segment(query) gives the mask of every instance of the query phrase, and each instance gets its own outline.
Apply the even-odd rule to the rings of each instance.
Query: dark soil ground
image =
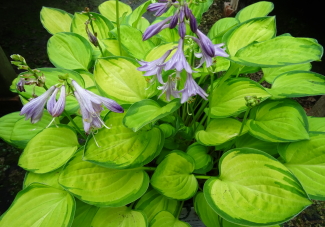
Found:
[[[46,44],[50,36],[42,26],[39,20],[39,13],[43,5],[48,7],[59,8],[73,14],[74,12],[81,11],[87,6],[97,12],[97,6],[105,0],[37,0],[27,1],[19,0],[14,2],[6,0],[0,4],[0,19],[1,23],[0,34],[0,44],[8,58],[12,54],[20,54],[25,57],[32,68],[41,67],[53,67],[48,59],[46,51]],[[325,36],[324,32],[320,32],[321,28],[316,28],[325,22],[324,15],[320,6],[312,5],[303,1],[285,0],[274,0],[275,9],[270,15],[277,15],[278,34],[289,33],[296,37],[309,37],[316,38],[321,44],[325,45]],[[0,215],[9,207],[17,192],[21,190],[23,180],[25,173],[17,164],[21,151],[10,146],[0,140]],[[321,227],[325,226],[325,202],[314,201],[314,204],[305,210],[294,219],[284,225],[288,227]],[[223,17],[223,2],[226,0],[215,0],[208,13],[203,17],[201,29],[206,32],[217,20]],[[0,116],[13,111],[18,111],[21,107],[17,98],[12,97],[0,97],[0,103],[1,107]],[[298,100],[308,113],[319,97],[307,97],[298,99]],[[313,71],[325,74],[325,70],[324,63],[313,63]],[[254,0],[240,0],[240,8],[255,2]],[[260,73],[251,76],[260,77]]]

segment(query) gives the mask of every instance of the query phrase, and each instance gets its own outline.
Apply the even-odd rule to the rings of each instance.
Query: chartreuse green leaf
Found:
[[[87,88],[95,86],[94,78],[93,74],[87,71],[81,70],[74,70],[77,71],[82,78],[84,82],[84,87]]]
[[[236,19],[237,19],[241,22],[243,22],[253,18],[259,17],[263,17],[268,15],[274,8],[274,6],[272,2],[262,1],[255,3],[246,7],[239,11],[236,15]]]
[[[262,42],[258,43],[254,43],[243,48],[236,53],[236,56],[230,56],[229,59],[239,64],[249,66],[266,68],[271,67],[278,67],[287,65],[308,63],[314,61],[319,61],[323,53],[323,48],[316,40],[308,38],[296,38],[289,36],[281,36]]]
[[[214,146],[222,144],[237,137],[238,134],[240,130],[242,123],[239,121],[235,119],[231,118],[217,118],[219,119],[214,119],[210,121],[206,129],[204,130],[198,131],[195,136],[195,137],[198,142],[207,146]],[[247,127],[244,126],[242,133],[243,134],[247,132],[248,131]]]
[[[152,227],[191,227],[188,223],[181,221],[174,217],[174,215],[168,211],[161,211],[156,215],[155,215],[153,219],[151,221],[149,226]]]
[[[312,132],[324,132],[325,134],[325,118],[323,117],[317,117],[307,116],[309,125],[309,131]]]
[[[213,2],[213,0],[208,0],[198,4],[190,4],[189,7],[191,10],[193,14],[196,19],[198,24],[200,24],[203,13],[205,13],[209,8]]]
[[[160,106],[156,101],[150,99],[146,99],[136,103],[131,106],[128,110],[126,114],[123,119],[123,123],[126,127],[130,128],[134,131],[136,132],[144,126],[148,124],[156,121],[166,116],[171,114],[178,109],[181,105],[180,101],[179,99],[175,99],[170,102],[164,106]]]
[[[319,200],[325,200],[325,184],[324,186],[325,178],[325,134],[318,132],[310,133],[310,140],[302,141],[279,145],[279,152],[284,161],[284,165],[297,177],[308,194],[312,199]]]
[[[199,217],[206,227],[220,227],[220,223],[222,220],[222,219],[210,206],[207,202],[204,196],[203,192],[199,192],[195,195],[194,200],[194,205],[195,211]]]
[[[120,28],[121,35],[118,38],[117,30],[116,28],[111,31],[113,35],[114,35],[116,39],[120,39],[123,45],[129,54],[138,59],[144,59],[144,58],[149,51],[154,47],[154,45],[150,40],[142,41],[142,32],[137,29],[127,25],[121,25]]]
[[[108,57],[106,58],[98,59],[95,65],[94,76],[98,89],[106,95],[111,98],[122,103],[126,103],[131,104],[151,97],[155,95],[157,91],[156,87],[152,86],[148,88],[148,84],[142,72],[138,71],[137,68],[136,63],[129,59],[124,58],[120,57]]]
[[[225,17],[227,18],[223,18],[214,23],[207,35],[212,41],[213,41],[218,38],[220,42],[213,42],[216,44],[221,42],[223,34],[227,31],[232,27],[238,24],[239,22],[236,18],[230,17]]]
[[[47,173],[57,169],[64,165],[70,158],[74,154],[78,147],[78,141],[77,136],[74,130],[67,126],[63,126],[59,127],[51,127],[45,129],[30,140],[19,159],[18,165],[28,171],[36,173]]]
[[[195,168],[194,173],[202,174],[206,174],[206,172],[209,172],[213,167],[213,158],[208,153],[208,148],[198,143],[193,143],[187,148],[186,153],[192,157],[194,159],[195,163]]]
[[[77,199],[76,200],[76,210],[74,219],[71,227],[90,227],[93,219],[97,212],[99,208],[100,207],[93,206],[85,203]]]
[[[156,60],[164,55],[168,50],[172,49],[177,46],[175,43],[166,43],[168,44],[163,44],[155,47],[151,50],[149,51],[145,57],[145,61],[152,61]],[[166,61],[168,61],[173,55],[176,51],[177,50],[173,50],[170,55],[166,58]]]
[[[192,173],[195,167],[195,163],[192,157],[185,153],[180,151],[175,151],[168,154],[163,161],[159,164],[151,178],[151,185],[158,191],[165,196],[174,199],[181,200],[185,200],[191,198],[196,192],[198,187],[198,183],[195,177]]]
[[[109,38],[109,31],[113,29],[114,25],[105,17],[99,14],[92,12],[91,13],[93,19],[92,24],[97,35],[96,37],[100,40],[104,39]],[[85,27],[85,22],[90,19],[89,18],[87,14],[85,14],[75,13],[72,21],[71,28],[71,32],[77,33],[78,34],[82,36],[87,40],[88,40],[88,36]],[[91,33],[93,33],[91,25],[89,23],[88,27]]]
[[[26,173],[25,178],[23,184],[23,188],[25,188],[29,186],[30,184],[35,183],[39,183],[47,185],[62,190],[62,188],[59,184],[58,182],[58,178],[61,172],[63,167],[60,168],[54,171],[48,173],[40,174],[35,173],[31,172]]]
[[[136,8],[131,14],[126,17],[127,24],[133,27],[137,28],[142,18],[143,18],[142,15],[146,12],[147,8],[151,3],[151,1],[145,1],[145,2]]]
[[[105,168],[95,164],[82,160],[82,152],[78,151],[73,157],[65,166],[59,177],[59,184],[79,199],[86,203],[100,207],[117,207],[126,205],[140,198],[146,191],[149,185],[149,178],[146,172],[140,169],[130,169],[122,170]]]
[[[274,37],[276,32],[275,17],[262,17],[258,18],[254,18],[239,24],[233,28],[228,31],[223,37],[223,42],[226,43],[227,50],[231,56],[235,56],[238,50],[256,41],[261,42],[270,39]]]
[[[15,199],[8,210],[0,217],[0,227],[7,227],[11,226],[28,227],[34,226],[41,227],[46,227],[71,226],[75,211],[75,199],[68,192],[47,186],[42,184],[34,183],[18,193]]]
[[[35,124],[31,124],[30,120],[25,120],[25,118],[24,117],[18,120],[15,124],[12,130],[10,138],[11,143],[18,147],[19,148],[24,149],[28,142],[36,135],[41,131],[47,127],[53,119],[53,118],[48,112],[44,110],[43,115],[41,120]],[[54,120],[56,121],[54,123],[58,124],[58,120]]]
[[[164,124],[160,124],[159,127],[162,131],[164,133],[164,137],[167,138],[171,137],[171,136],[175,135],[176,131],[175,127],[171,126],[170,124],[162,123]]]
[[[133,168],[142,166],[153,160],[160,152],[163,146],[164,140],[164,136],[161,130],[157,127],[136,132],[134,132],[130,129],[126,128],[122,123],[122,121],[124,114],[110,112],[108,118],[104,123],[112,129],[102,128],[96,135],[88,140],[85,146],[85,153],[83,159],[90,162],[109,168],[116,168],[120,169],[127,168]]]
[[[269,91],[272,95],[272,99],[277,99],[295,97],[313,96],[317,95],[321,95],[325,94],[325,76],[313,72],[305,71],[291,71],[282,74],[275,78],[273,82],[272,87]]]
[[[140,211],[136,211],[131,209],[130,207],[122,206],[123,207],[118,207],[114,208],[110,207],[104,208],[100,208],[96,214],[91,224],[92,227],[114,226],[123,227],[146,227],[148,226],[148,222],[146,216]]]
[[[269,100],[252,109],[250,116],[246,123],[246,125],[249,129],[250,134],[259,139],[269,142],[292,142],[301,140],[305,140],[309,139],[308,130],[308,122],[305,111],[296,101],[289,99],[285,99],[281,100],[273,101]]]
[[[116,2],[114,1],[106,1],[104,2],[98,6],[100,13],[111,21],[116,22]],[[119,16],[122,17],[123,15],[127,15],[126,16],[132,13],[132,10],[130,6],[122,2],[118,2],[119,12]]]
[[[238,138],[236,141],[236,148],[240,148],[247,147],[257,149],[265,152],[273,156],[277,155],[278,154],[278,150],[277,149],[278,143],[270,142],[263,141],[256,138],[252,136],[248,133],[246,133]]]
[[[0,118],[0,138],[6,142],[9,143],[11,143],[10,138],[11,138],[11,134],[17,121],[24,118],[24,117],[19,114],[21,112],[14,112],[9,114],[8,114]]]
[[[60,9],[45,7],[43,6],[41,11],[40,14],[40,18],[41,22],[46,30],[51,34],[53,34],[61,32],[70,32],[70,28],[73,16],[65,11]]]
[[[284,165],[271,156],[261,151],[249,148],[236,148],[225,153],[221,158],[219,164],[220,176],[211,178],[205,182],[204,189],[204,195],[208,203],[216,213],[225,219],[236,224],[252,226],[267,226],[282,223],[292,218],[308,206],[312,204],[300,183]]]
[[[260,85],[254,81],[246,78],[234,78],[226,81],[221,85],[214,89],[210,105],[212,117],[217,118],[222,118],[236,115],[243,112],[247,109],[245,98],[247,96],[252,96],[256,95],[257,97],[262,98],[262,101],[272,96]]]
[[[124,56],[128,56],[128,54],[122,44],[122,54],[120,54],[119,44],[118,40],[114,39],[105,39],[100,41],[105,45],[102,47],[106,53],[105,57],[106,56],[120,56],[120,55]]]
[[[262,68],[263,73],[263,77],[268,83],[272,84],[275,78],[281,74],[292,71],[300,70],[303,71],[308,71],[312,68],[311,63],[305,63],[303,64],[287,65],[285,66],[273,68]]]
[[[148,222],[150,222],[154,216],[158,213],[163,210],[165,210],[171,213],[175,216],[176,216],[178,211],[180,207],[180,202],[176,200],[172,199],[170,199],[159,193],[154,189],[150,188],[140,199],[136,204],[135,209],[141,211],[147,216]]]
[[[91,67],[92,55],[92,48],[88,41],[83,37],[75,33],[67,32],[63,32],[61,33],[57,33],[50,38],[47,45],[47,50],[49,58],[51,62],[54,66],[58,68],[73,69],[82,69],[87,70]]]

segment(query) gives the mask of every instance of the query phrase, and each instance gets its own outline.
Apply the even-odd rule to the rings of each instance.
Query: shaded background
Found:
[[[3,0],[0,6],[0,45],[8,59],[11,54],[19,54],[25,57],[29,66],[33,68],[40,67],[53,67],[47,58],[46,47],[47,41],[51,35],[42,27],[39,14],[42,6],[57,8],[64,10],[72,14],[82,11],[86,5],[93,11],[98,12],[97,6],[101,4],[105,0],[32,0],[28,1],[18,0],[15,1]],[[275,9],[269,15],[276,15],[278,34],[289,33],[295,37],[308,37],[317,39],[321,45],[325,45],[325,34],[324,29],[325,15],[321,6],[316,4],[315,1],[310,3],[302,0],[274,0]],[[16,194],[22,187],[22,183],[25,172],[17,166],[17,161],[21,151],[8,146],[0,140],[0,214],[6,210],[11,203]],[[19,99],[13,94],[8,93],[0,96],[0,116],[15,111],[19,111],[21,107]],[[214,22],[222,17],[223,3],[226,0],[215,0],[210,10],[203,19],[204,26],[203,30],[207,30]],[[325,226],[325,223],[320,224],[319,219],[324,219],[324,205],[320,205],[318,217],[313,217],[314,213],[308,214],[303,217],[312,224],[308,226]],[[312,71],[325,75],[325,66],[323,62],[314,62]],[[253,0],[239,0],[239,7],[242,8],[257,1]],[[142,4],[143,0],[126,1],[125,3],[135,6]],[[301,225],[295,224],[291,226],[307,226],[304,224]],[[4,66],[0,60],[0,67]],[[19,72],[14,67],[15,73]]]

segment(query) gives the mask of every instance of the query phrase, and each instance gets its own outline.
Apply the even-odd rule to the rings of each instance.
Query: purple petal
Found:
[[[65,106],[66,98],[66,93],[65,86],[63,85],[60,90],[60,94],[59,98],[54,107],[52,113],[49,111],[50,113],[53,117],[57,117],[61,115],[64,110]]]
[[[155,24],[149,26],[146,30],[143,35],[143,41],[144,41],[159,33],[161,30],[165,28],[164,25],[173,18],[171,17],[173,16],[171,16],[167,18],[162,21]]]
[[[200,41],[202,49],[211,57],[214,57],[215,55],[215,51],[214,46],[209,38],[202,33],[199,29],[197,29],[196,33]]]
[[[178,31],[181,38],[184,39],[186,31],[185,23],[183,22],[182,21],[179,25],[179,30]]]
[[[171,20],[169,24],[169,28],[171,29],[175,28],[178,22],[178,14],[174,14],[176,15],[173,15]]]
[[[207,98],[205,98],[209,95],[196,83],[191,74],[187,73],[187,79],[184,87],[185,88],[178,92],[182,93],[181,103],[185,103],[191,96],[200,95],[203,99],[207,100]]]
[[[197,32],[197,29],[198,27],[196,19],[192,13],[190,15],[190,27],[192,32],[195,33]]]
[[[56,96],[59,90],[57,87],[56,87],[54,91],[48,100],[47,105],[47,109],[49,113],[53,116],[52,114],[53,114],[54,107],[56,103]]]

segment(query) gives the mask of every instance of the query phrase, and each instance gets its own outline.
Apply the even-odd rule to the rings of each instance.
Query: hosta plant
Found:
[[[192,204],[204,224],[209,227],[228,226],[278,226],[294,217],[316,200],[325,200],[325,118],[306,117],[304,109],[292,98],[325,94],[325,77],[312,71],[310,62],[322,59],[323,47],[314,39],[293,37],[289,34],[276,34],[275,16],[267,16],[274,9],[271,2],[262,1],[244,8],[235,17],[219,19],[205,35],[199,27],[202,16],[212,4],[212,0],[203,2],[166,0],[158,2],[147,1],[132,11],[129,6],[117,1],[106,1],[98,7],[100,14],[86,9],[73,15],[59,9],[44,7],[40,13],[43,26],[53,36],[48,40],[47,51],[54,68],[30,68],[23,56],[12,54],[13,64],[22,70],[10,89],[17,93],[24,105],[21,111],[12,113],[0,118],[0,135],[3,140],[23,150],[18,165],[27,171],[23,186],[10,207],[0,218],[0,226],[47,226],[99,227],[104,226],[145,227],[190,226],[178,218],[185,200]],[[251,80],[248,74],[262,70],[264,75],[260,81]],[[153,12],[156,18],[151,24],[141,15],[147,11]],[[269,89],[261,85],[264,80],[272,85]]]

